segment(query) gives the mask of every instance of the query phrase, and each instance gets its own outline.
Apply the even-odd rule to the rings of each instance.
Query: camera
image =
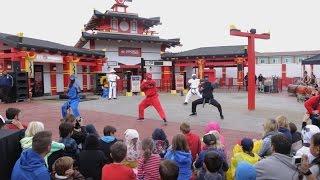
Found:
[[[300,156],[294,156],[292,159],[292,163],[296,165],[300,165],[302,160],[302,157]]]

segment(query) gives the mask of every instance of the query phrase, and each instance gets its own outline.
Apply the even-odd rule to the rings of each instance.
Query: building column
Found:
[[[205,78],[204,77],[204,72],[205,64],[205,60],[203,59],[199,59],[201,60],[197,60],[197,62],[196,62],[198,66],[198,77],[201,79]]]
[[[87,92],[88,88],[87,83],[87,73],[88,67],[86,66],[82,66],[82,70],[83,80],[83,91],[86,92]]]
[[[283,73],[281,73],[282,77],[281,75],[282,81],[282,85],[281,89],[286,86],[287,86],[287,82],[286,69],[286,64],[282,64],[281,72]]]
[[[161,82],[162,87],[161,88],[165,91],[169,92],[170,88],[171,76],[171,71],[170,67],[166,66],[163,66],[162,69],[162,84]]]
[[[175,63],[173,60],[172,64],[171,68],[170,66],[172,74],[171,85],[171,90],[176,90],[176,85],[175,80],[176,82],[175,77],[175,73],[176,75],[175,70]]]
[[[222,86],[225,86],[226,84],[226,67],[222,67]]]
[[[51,95],[56,95],[57,93],[57,77],[56,68],[56,64],[50,64],[50,73],[51,89]]]

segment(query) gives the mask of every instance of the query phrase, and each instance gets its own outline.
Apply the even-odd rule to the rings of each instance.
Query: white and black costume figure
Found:
[[[200,97],[198,98],[202,98],[202,97],[199,91],[200,79],[197,78],[196,74],[192,74],[192,78],[190,79],[189,79],[188,83],[190,88],[186,96],[184,104],[188,104],[188,102],[193,95],[196,95]]]

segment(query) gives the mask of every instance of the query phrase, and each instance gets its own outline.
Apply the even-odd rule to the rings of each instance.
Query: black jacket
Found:
[[[101,149],[104,153],[107,159],[107,163],[106,161],[107,164],[113,163],[113,160],[110,155],[111,152],[110,151],[111,146],[116,142],[117,142],[117,139],[115,139],[112,141],[107,143],[104,141],[100,139],[99,142],[100,140],[100,147]]]
[[[94,180],[99,180],[101,179],[101,175],[102,169],[105,164],[107,161],[105,154],[100,150],[84,150],[80,153],[79,158],[79,170],[82,175],[86,178],[91,178]]]
[[[211,83],[209,82],[205,82],[201,85],[201,89],[202,97],[206,99],[212,99],[213,97],[213,89],[214,89]]]

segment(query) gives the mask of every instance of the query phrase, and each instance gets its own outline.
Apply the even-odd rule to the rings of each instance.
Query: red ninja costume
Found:
[[[156,86],[156,82],[153,80],[152,79],[152,75],[149,73],[147,73],[146,76],[146,80],[143,81],[141,85],[141,91],[145,93],[146,97],[139,105],[139,119],[144,119],[144,111],[147,107],[152,106],[156,109],[162,119],[166,121],[166,117],[163,109],[161,105],[159,100]]]

